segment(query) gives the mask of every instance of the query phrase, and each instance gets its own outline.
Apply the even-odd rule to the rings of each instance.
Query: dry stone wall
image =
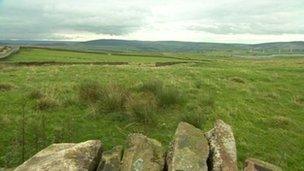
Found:
[[[0,59],[3,59],[8,57],[13,54],[18,52],[20,48],[21,47],[13,46],[15,47],[11,46],[3,46],[5,47],[1,47],[0,50]]]
[[[149,138],[141,134],[132,134],[128,136],[125,148],[118,146],[108,151],[103,151],[100,140],[91,140],[81,143],[76,144],[70,143],[58,144],[54,144],[41,151],[15,169],[17,171],[42,171],[46,170],[53,171],[59,171],[63,170],[74,171],[140,171],[227,171],[237,171],[237,154],[235,141],[232,128],[221,120],[217,120],[213,129],[206,133],[185,122],[181,122],[178,126],[173,140],[167,153],[159,141]],[[274,165],[257,159],[250,158],[245,161],[245,171],[281,171],[282,169]]]

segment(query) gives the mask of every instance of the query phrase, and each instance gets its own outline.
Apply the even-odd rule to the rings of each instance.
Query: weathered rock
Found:
[[[244,171],[281,171],[283,170],[279,167],[269,163],[259,160],[259,159],[250,158],[245,161],[245,166]]]
[[[128,138],[127,143],[127,147],[124,152],[121,168],[122,171],[162,171],[164,167],[164,151],[162,145],[161,147],[161,143],[156,140],[148,138],[145,136],[141,134],[131,134]]]
[[[116,146],[111,150],[104,152],[103,151],[102,157],[99,164],[97,171],[120,171],[121,158],[122,158],[123,147],[121,146]]]
[[[97,167],[102,152],[101,143],[99,140],[91,140],[85,142],[76,144],[72,143],[53,144],[38,153],[18,167],[17,167],[15,171],[40,171],[44,170],[53,171],[60,171],[64,170],[75,171],[95,170]]]
[[[167,159],[168,170],[171,171],[183,170],[184,171],[208,171],[207,165],[207,161],[209,152],[209,148],[207,140],[204,135],[204,133],[199,129],[185,122],[181,122],[178,126],[175,135],[174,139],[171,145],[171,149],[168,154]]]
[[[210,152],[209,165],[210,169],[214,170],[215,171],[233,171],[238,170],[237,165],[237,157],[236,146],[234,136],[231,127],[227,124],[225,123],[221,120],[217,120],[214,128],[205,134],[209,142],[210,148]]]

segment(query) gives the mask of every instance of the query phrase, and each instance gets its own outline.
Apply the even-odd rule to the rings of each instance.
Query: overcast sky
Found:
[[[0,39],[53,40],[87,40],[107,38],[124,39],[149,40],[170,40],[189,41],[254,43],[263,42],[304,40],[304,0],[0,0]]]

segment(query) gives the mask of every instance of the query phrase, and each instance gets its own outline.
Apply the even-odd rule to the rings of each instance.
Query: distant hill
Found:
[[[304,41],[298,41],[294,42],[278,42],[270,43],[266,43],[251,45],[251,47],[258,49],[280,49],[291,50],[289,49],[298,50],[303,50],[304,48]]]
[[[168,41],[145,41],[127,40],[105,39],[101,39],[99,40],[95,40],[83,42],[59,41],[14,41],[10,40],[2,41],[0,39],[0,45],[6,44],[13,45],[33,46],[52,47],[68,49],[77,50],[100,51],[106,51],[129,52],[191,52],[195,53],[197,52],[220,51],[246,51],[250,52],[255,51],[259,52],[260,51],[275,52],[279,53],[284,52],[295,52],[304,53],[304,41],[292,42],[276,42],[272,43],[252,44],[240,44],[218,43],[192,42]]]
[[[121,49],[125,50],[134,51],[143,51],[164,52],[198,52],[206,50],[216,50],[238,49],[242,48],[241,49],[246,47],[246,45],[238,44],[233,44],[211,43],[183,42],[175,41],[139,41],[117,40],[110,40],[105,39],[101,40],[95,40],[86,42],[82,42],[83,45],[91,47],[113,47],[114,49],[118,47]]]

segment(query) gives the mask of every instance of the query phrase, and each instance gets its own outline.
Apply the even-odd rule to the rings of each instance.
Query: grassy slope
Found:
[[[129,55],[125,56],[121,55],[117,55],[92,53],[83,53],[79,52],[54,50],[41,49],[37,49],[25,48],[27,49],[22,49],[19,53],[7,59],[10,61],[19,62],[43,61],[68,62],[107,62],[111,61],[118,62],[140,62],[144,63],[155,62],[160,62],[177,61],[180,59],[166,58],[161,57],[145,56],[135,56]]]
[[[303,170],[304,128],[303,123],[304,104],[303,71],[304,58],[288,58],[271,60],[245,60],[237,59],[208,61],[196,64],[184,64],[167,67],[155,68],[147,65],[139,66],[135,64],[126,66],[91,66],[87,65],[61,66],[18,67],[8,66],[0,66],[0,83],[8,83],[14,86],[13,90],[0,92],[0,156],[0,166],[19,164],[22,160],[20,156],[20,147],[14,139],[18,134],[21,125],[16,123],[22,112],[22,106],[26,104],[24,108],[29,123],[43,115],[46,119],[46,139],[37,147],[33,145],[34,138],[29,124],[26,128],[28,140],[26,147],[26,158],[45,146],[55,141],[61,131],[66,135],[61,140],[65,142],[78,142],[90,139],[101,139],[107,148],[123,143],[128,133],[135,132],[141,132],[160,141],[167,146],[172,138],[181,114],[188,112],[197,112],[197,106],[201,106],[199,98],[211,93],[215,100],[215,108],[213,113],[208,115],[202,129],[206,131],[211,128],[215,120],[219,118],[232,125],[237,143],[239,166],[241,167],[244,160],[248,157],[254,157],[277,164],[287,170]],[[92,117],[90,108],[80,103],[77,97],[77,87],[82,80],[90,79],[98,81],[103,84],[111,82],[116,82],[130,88],[138,87],[142,82],[151,78],[159,78],[166,84],[174,84],[187,95],[188,103],[184,106],[178,106],[158,111],[158,121],[156,125],[147,125],[135,122],[116,113],[110,114],[102,114]],[[37,89],[41,90],[58,101],[60,105],[48,111],[39,112],[35,110],[36,101],[28,98],[30,92]],[[61,60],[66,60],[66,52],[27,50],[9,59],[14,61],[36,59],[39,55],[50,61],[55,56]],[[90,54],[79,55],[96,60],[99,56]],[[133,57],[118,57],[112,60],[124,59],[133,61]],[[150,62],[160,60],[155,58]],[[145,57],[142,62],[147,62]]]

